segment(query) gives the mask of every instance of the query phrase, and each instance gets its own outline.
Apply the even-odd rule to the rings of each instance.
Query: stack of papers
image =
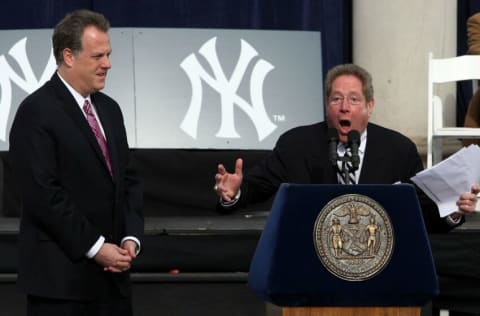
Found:
[[[446,216],[458,210],[456,203],[462,193],[470,192],[472,184],[480,183],[480,147],[474,144],[463,148],[451,156],[430,168],[420,172],[411,179],[425,194],[437,204],[441,217]]]

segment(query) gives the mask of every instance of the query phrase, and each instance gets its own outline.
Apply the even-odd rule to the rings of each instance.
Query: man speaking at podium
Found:
[[[237,159],[233,173],[228,172],[222,163],[218,165],[214,189],[220,198],[220,204],[223,210],[231,211],[246,204],[263,201],[275,194],[281,183],[316,184],[378,184],[411,183],[410,178],[423,169],[423,165],[415,144],[405,136],[397,132],[368,122],[375,104],[371,75],[364,69],[351,63],[334,67],[328,72],[325,82],[326,121],[307,126],[296,127],[281,135],[273,150],[261,163],[254,167],[243,177],[242,159]],[[466,214],[472,213],[475,209],[480,188],[480,184],[472,184],[471,191],[463,193],[457,201],[458,209],[448,216],[441,218],[435,204],[422,191],[417,190],[426,226],[429,232],[445,232],[462,223]]]

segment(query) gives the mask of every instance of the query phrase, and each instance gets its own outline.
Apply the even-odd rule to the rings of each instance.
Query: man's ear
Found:
[[[63,58],[65,65],[67,65],[69,68],[73,66],[74,61],[75,57],[73,52],[70,48],[66,48],[62,51],[63,57]]]
[[[373,109],[375,105],[375,100],[373,99],[367,103],[367,108],[368,116],[370,117],[373,111]]]

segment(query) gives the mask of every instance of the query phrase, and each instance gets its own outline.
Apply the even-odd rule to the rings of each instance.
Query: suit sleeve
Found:
[[[290,182],[290,174],[292,166],[297,162],[297,157],[301,157],[297,152],[295,147],[292,143],[291,133],[286,133],[279,138],[272,152],[267,155],[263,161],[247,171],[242,188],[241,206],[251,203],[258,203],[266,201],[274,195],[282,183],[286,182]]]
[[[144,231],[143,202],[143,183],[133,166],[132,167],[130,156],[130,150],[128,144],[126,132],[123,122],[123,116],[118,106],[117,107],[117,118],[121,125],[122,126],[118,129],[119,135],[119,148],[124,158],[121,160],[125,162],[123,177],[124,191],[119,193],[122,195],[119,199],[123,201],[122,209],[125,220],[124,225],[125,236],[121,237],[134,236],[143,244]]]
[[[68,190],[61,183],[58,176],[58,166],[55,135],[49,127],[49,116],[40,111],[41,107],[32,105],[27,101],[19,107],[10,134],[10,153],[18,180],[20,192],[23,204],[22,211],[22,229],[30,233],[37,234],[35,238],[55,242],[73,260],[83,258],[88,250],[100,236],[100,232],[91,225],[84,215],[76,211],[75,207],[70,198]]]
[[[144,231],[143,202],[143,183],[140,179],[137,174],[131,166],[128,166],[125,176],[126,189],[125,194],[124,217],[125,215],[125,236],[135,236],[143,245]]]

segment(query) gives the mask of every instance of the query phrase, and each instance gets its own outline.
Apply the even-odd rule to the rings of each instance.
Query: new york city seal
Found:
[[[346,194],[331,200],[320,212],[316,220],[314,228],[314,243],[320,261],[329,272],[342,279],[349,281],[361,281],[369,279],[381,272],[388,264],[392,255],[394,247],[394,234],[391,221],[387,213],[379,203],[369,197],[358,194]]]

